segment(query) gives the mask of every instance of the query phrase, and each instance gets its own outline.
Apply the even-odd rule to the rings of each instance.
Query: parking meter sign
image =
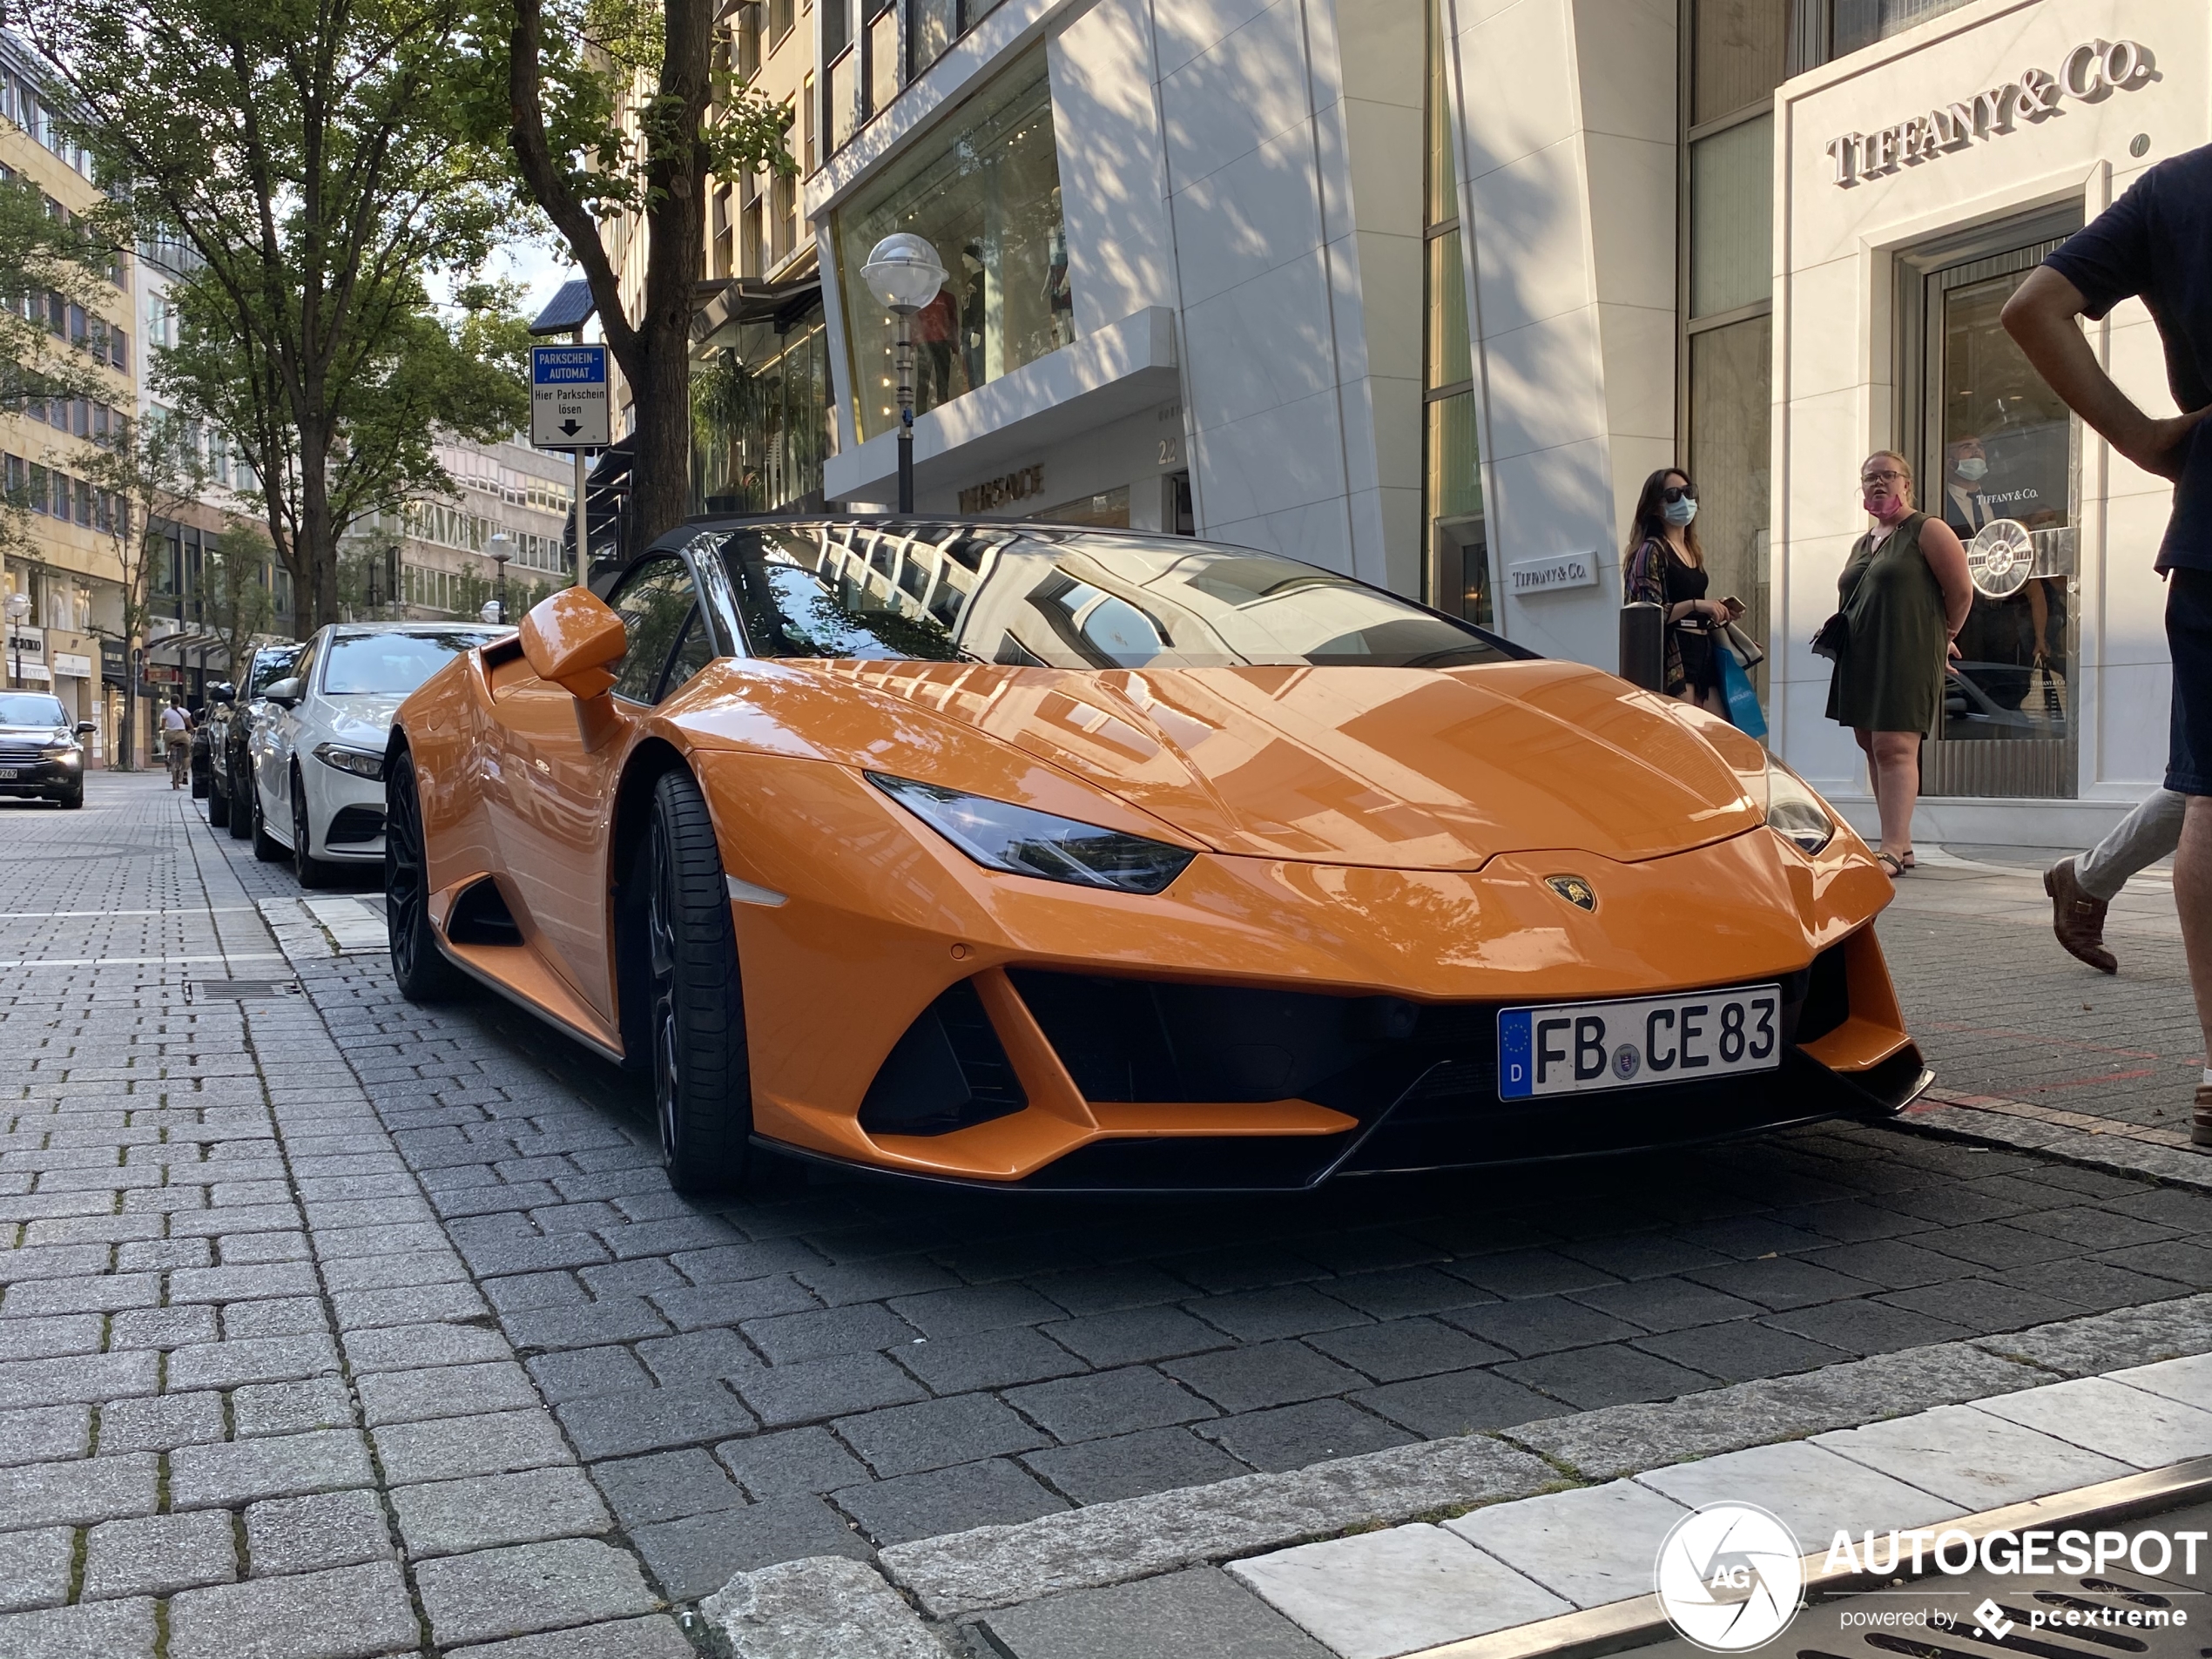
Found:
[[[610,442],[610,406],[606,346],[577,345],[532,347],[531,442],[534,447],[552,449],[605,448]]]

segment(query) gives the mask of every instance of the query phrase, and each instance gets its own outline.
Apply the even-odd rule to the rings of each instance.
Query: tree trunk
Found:
[[[319,421],[298,422],[301,486],[300,559],[312,586],[308,622],[302,633],[341,619],[337,590],[337,554],[328,489],[329,435]]]

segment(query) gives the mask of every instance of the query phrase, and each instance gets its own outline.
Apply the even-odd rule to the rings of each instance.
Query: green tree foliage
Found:
[[[415,489],[447,485],[431,448],[434,427],[472,436],[504,435],[526,411],[527,390],[511,371],[512,328],[479,288],[457,322],[442,322],[427,299],[433,281],[467,280],[511,226],[515,208],[503,157],[472,139],[448,82],[468,17],[462,0],[30,0],[31,35],[78,105],[71,125],[117,188],[111,216],[122,226],[179,235],[205,262],[174,287],[187,339],[160,368],[173,396],[237,438],[255,467],[272,543],[302,597],[303,626],[337,618],[338,543],[354,519]]]
[[[506,145],[515,178],[555,226],[589,282],[603,334],[631,389],[637,421],[631,523],[640,543],[679,523],[687,511],[691,455],[689,341],[704,249],[708,179],[765,171],[790,177],[797,169],[785,142],[787,116],[731,71],[715,0],[476,0],[470,51],[455,66],[455,103],[480,141]],[[641,304],[627,306],[604,233],[621,217],[642,225],[648,241]]]
[[[244,673],[255,637],[272,631],[276,617],[272,583],[274,550],[265,534],[250,523],[233,520],[219,536],[203,547],[200,593],[205,628],[222,637],[233,680]]]
[[[16,413],[38,399],[114,395],[65,335],[66,306],[87,306],[105,288],[105,273],[111,252],[95,239],[91,227],[71,220],[30,179],[19,175],[0,180],[0,408]],[[0,555],[28,549],[28,508],[22,500],[0,499]]]

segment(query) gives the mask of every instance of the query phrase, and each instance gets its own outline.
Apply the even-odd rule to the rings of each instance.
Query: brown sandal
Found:
[[[1893,880],[1901,876],[1906,867],[1895,855],[1878,851],[1875,854],[1877,860]]]

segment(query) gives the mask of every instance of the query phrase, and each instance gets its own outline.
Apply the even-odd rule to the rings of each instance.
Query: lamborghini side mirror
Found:
[[[610,691],[616,678],[610,667],[627,652],[627,637],[618,613],[582,586],[558,590],[533,608],[522,621],[518,632],[526,661],[536,676],[588,701]]]

